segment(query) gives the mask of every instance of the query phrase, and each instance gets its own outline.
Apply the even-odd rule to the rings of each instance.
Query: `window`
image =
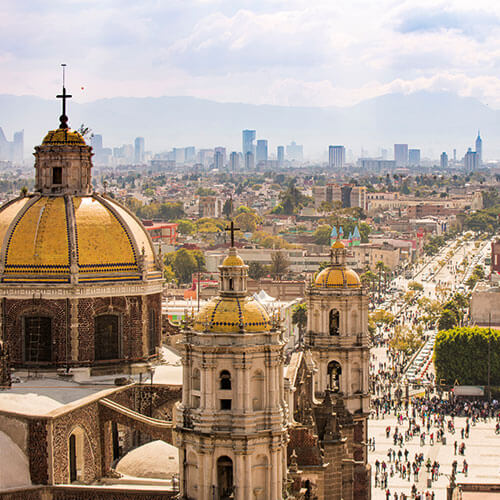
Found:
[[[340,376],[342,372],[341,367],[339,363],[335,361],[330,361],[327,368],[328,382],[328,389],[334,392],[340,392]]]
[[[229,371],[225,370],[222,370],[220,374],[220,389],[223,390],[231,390],[232,387],[231,382],[231,376]]]
[[[233,280],[231,277],[229,280],[229,290],[232,290],[230,291],[234,290],[234,285]]]
[[[48,362],[52,361],[52,345],[51,322],[51,317],[24,317],[24,324],[25,352],[25,358],[27,362]]]
[[[193,371],[193,376],[192,380],[193,390],[200,390],[200,370],[196,368]]]
[[[52,170],[52,183],[55,184],[62,184],[62,167],[53,167]]]
[[[329,314],[329,332],[331,336],[335,336],[339,335],[339,311],[335,309],[332,309]]]
[[[111,360],[119,358],[119,318],[117,315],[108,314],[95,317],[95,360]]]
[[[220,402],[220,409],[223,410],[231,410],[232,404],[232,400],[230,399],[221,399]]]

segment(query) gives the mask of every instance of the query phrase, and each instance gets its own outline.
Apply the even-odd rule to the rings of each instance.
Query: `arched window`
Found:
[[[220,372],[220,389],[225,390],[231,390],[232,387],[231,382],[231,375],[229,371],[225,370],[224,370]]]
[[[95,317],[95,360],[109,360],[118,359],[120,355],[119,320],[119,316],[112,314],[106,314]]]
[[[77,428],[70,434],[68,442],[69,462],[69,482],[71,483],[83,480],[84,466],[84,454],[83,450],[84,442],[84,432],[81,428]]]
[[[52,361],[52,330],[51,332],[52,321],[50,317],[32,316],[26,316],[24,320],[25,357],[26,361],[35,363],[42,362],[48,362]]]
[[[200,378],[200,370],[196,368],[193,371],[193,375],[192,380],[193,390],[200,390],[200,383],[201,385]]]
[[[234,490],[233,483],[233,464],[231,459],[226,456],[221,456],[217,461],[217,483],[219,496],[217,497],[221,500],[228,500],[233,497]]]
[[[330,361],[327,368],[328,382],[328,387],[331,391],[336,392],[340,392],[340,378],[342,371],[341,367],[339,363],[335,361]]]
[[[329,332],[331,336],[335,336],[339,335],[339,311],[335,309],[332,309],[329,314]]]
[[[229,278],[229,290],[233,291],[234,289],[234,285],[233,278]]]

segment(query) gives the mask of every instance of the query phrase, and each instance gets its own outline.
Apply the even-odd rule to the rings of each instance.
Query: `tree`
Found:
[[[230,198],[225,201],[222,211],[223,215],[227,216],[225,217],[229,219],[233,211],[233,202],[232,198]]]
[[[290,262],[287,256],[282,250],[272,253],[271,258],[271,264],[270,271],[272,276],[276,279],[281,280],[282,278],[287,272],[290,265]]]
[[[394,329],[394,331],[390,341],[390,347],[399,351],[402,351],[409,355],[413,353],[422,345],[423,341],[422,337],[423,329],[421,325],[416,328],[417,329],[402,325],[397,325]]]
[[[189,250],[182,248],[175,252],[172,261],[172,267],[178,279],[181,283],[187,283],[191,282],[192,274],[198,269],[198,265],[197,260],[193,254]]]
[[[236,216],[234,221],[237,226],[241,228],[242,231],[247,232],[254,232],[257,226],[260,222],[260,217],[256,213],[252,212],[244,212]]]
[[[249,269],[248,271],[249,277],[255,280],[259,280],[266,275],[268,271],[267,266],[266,266],[259,262],[250,262],[249,265]]]
[[[196,226],[192,221],[188,220],[178,220],[177,223],[178,224],[177,229],[178,232],[185,235],[192,234],[196,232]]]
[[[294,306],[292,310],[292,323],[298,327],[299,333],[299,343],[303,343],[305,330],[307,323],[307,306],[305,303],[301,303]]]
[[[441,314],[438,321],[438,330],[447,330],[453,328],[458,325],[459,319],[456,312],[450,309],[444,309]]]
[[[177,281],[175,273],[171,265],[164,265],[163,274],[164,277],[167,283],[176,283]]]
[[[320,225],[315,231],[313,235],[314,240],[316,244],[321,245],[329,245],[330,243],[330,237],[332,229],[333,228],[329,225]]]
[[[414,281],[412,281],[408,283],[408,289],[410,290],[419,291],[423,291],[424,289],[423,285],[421,283]]]

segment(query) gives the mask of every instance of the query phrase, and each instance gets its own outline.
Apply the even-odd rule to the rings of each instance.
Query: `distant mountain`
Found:
[[[350,107],[291,107],[234,103],[222,103],[190,97],[128,98],[113,98],[84,103],[70,101],[68,107],[71,126],[76,129],[82,123],[103,136],[105,148],[132,142],[137,135],[145,137],[147,149],[156,152],[192,145],[203,147],[225,146],[230,150],[241,150],[241,131],[246,128],[257,129],[257,137],[269,139],[269,152],[276,152],[276,146],[289,144],[293,140],[304,145],[305,156],[320,158],[325,156],[329,144],[343,144],[357,156],[362,148],[374,155],[380,146],[391,150],[394,143],[409,143],[410,147],[421,148],[423,155],[437,158],[445,149],[451,157],[453,147],[457,149],[457,156],[462,157],[468,146],[472,147],[479,128],[483,139],[483,158],[500,157],[500,142],[493,139],[500,135],[500,111],[491,109],[474,98],[464,98],[448,92],[417,92],[409,95],[390,94],[367,100]],[[0,95],[0,125],[10,141],[14,131],[24,129],[26,154],[32,151],[33,146],[39,144],[47,130],[58,126],[61,102],[29,96]]]

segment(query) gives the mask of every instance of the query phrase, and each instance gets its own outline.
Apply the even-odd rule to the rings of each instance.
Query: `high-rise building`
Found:
[[[16,163],[20,163],[23,161],[24,139],[24,130],[14,133],[13,138],[12,157],[12,161]]]
[[[475,147],[477,155],[478,168],[482,166],[482,140],[480,136],[480,132],[478,130],[478,134],[475,143]]]
[[[403,167],[408,165],[408,144],[394,144],[394,158],[396,167]]]
[[[230,168],[232,172],[239,170],[239,154],[236,152],[234,151],[230,153]]]
[[[277,159],[279,164],[282,164],[284,161],[284,146],[278,146],[277,149]]]
[[[143,137],[138,137],[135,139],[134,146],[134,159],[135,163],[141,163],[145,160],[144,159],[145,141]]]
[[[256,153],[256,163],[258,164],[261,162],[267,162],[268,158],[268,141],[266,140],[260,139],[262,140],[257,140]]]
[[[185,148],[173,148],[173,159],[175,160],[176,164],[183,164],[185,161]]]
[[[417,166],[420,165],[420,149],[409,149],[408,152],[408,159],[409,165],[413,166]]]
[[[466,172],[471,172],[477,169],[478,167],[478,156],[477,152],[471,150],[471,148],[468,148],[468,150],[464,157],[464,168]]]
[[[447,168],[448,166],[448,156],[446,152],[443,152],[440,156],[440,167],[443,168]]]
[[[253,153],[249,151],[245,154],[245,171],[252,170],[255,168],[255,157]]]
[[[255,150],[254,141],[256,137],[256,131],[254,130],[243,130],[242,135],[242,153],[244,156],[249,152],[250,152],[255,155]]]
[[[219,168],[219,169],[223,168],[226,163],[226,148],[224,147],[216,147],[214,150],[214,162],[215,168]]]
[[[103,147],[103,139],[101,134],[94,134],[91,138],[91,145],[95,154],[98,154]]]
[[[453,160],[454,164],[456,164],[457,158],[456,153],[456,149],[453,149]]]
[[[343,168],[345,165],[345,147],[341,145],[334,146],[330,145],[329,148],[329,168]]]
[[[287,158],[292,161],[302,161],[303,159],[303,147],[302,145],[298,145],[295,141],[292,141],[290,145],[287,145],[286,150],[287,154]]]
[[[189,147],[186,147],[184,148],[185,152],[184,151],[185,162],[194,162],[196,154],[194,145]]]

